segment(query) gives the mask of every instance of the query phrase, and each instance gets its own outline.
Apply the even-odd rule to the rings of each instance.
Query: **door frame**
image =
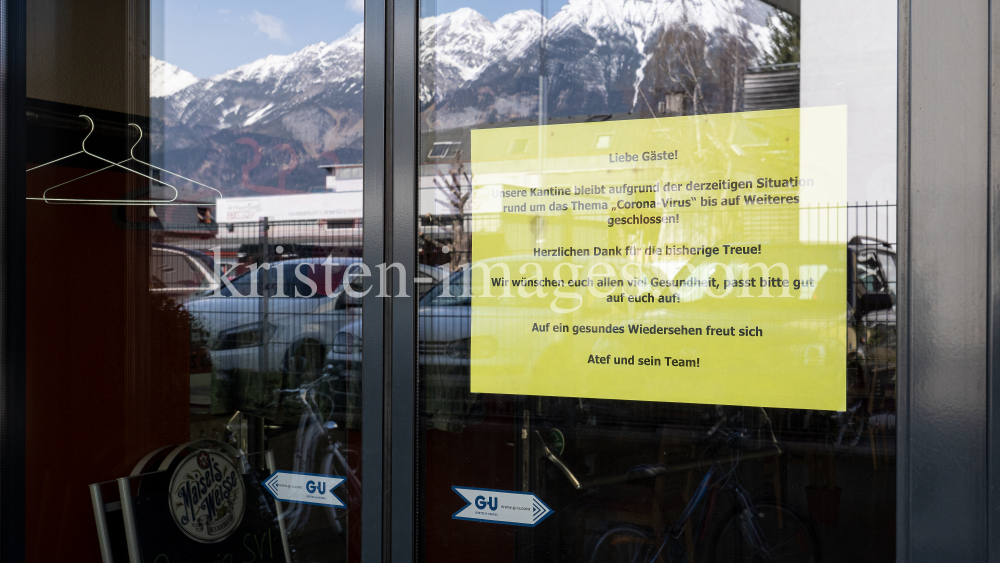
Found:
[[[26,231],[25,141],[26,123],[24,117],[26,109],[26,0],[0,0],[0,144],[0,191],[0,319],[0,560],[17,562],[25,560],[26,456],[26,305],[24,297],[26,290]]]
[[[1000,317],[1000,276],[993,274],[1000,257],[1000,217],[1000,89],[990,88],[1000,77],[1000,57],[991,57],[1000,27],[991,3],[971,0],[898,0],[898,137],[897,167],[898,291],[896,540],[898,561],[1000,561],[1000,479],[992,476],[1000,466],[1000,449],[994,436],[1000,436],[1000,385],[992,385],[1000,344],[993,327]],[[390,513],[384,533],[392,536],[382,560],[402,563],[421,559],[416,534],[421,516],[416,501],[419,471],[416,465],[418,380],[415,345],[415,303],[392,299],[396,313],[386,315],[392,337],[392,366],[385,366],[386,405],[392,406],[391,436],[386,442],[387,470],[391,475],[385,507]],[[389,0],[386,5],[396,26],[388,26],[386,67],[392,69],[387,130],[393,156],[386,164],[394,167],[383,192],[395,201],[384,203],[396,227],[391,244],[411,252],[416,246],[416,126],[417,42],[416,0]],[[962,226],[961,249],[937,234],[949,226]],[[954,187],[947,200],[934,196],[940,184]],[[414,255],[393,252],[386,255],[414,264]],[[959,387],[942,405],[941,389]],[[945,295],[935,289],[944,282],[954,290]],[[961,343],[962,358],[955,359],[955,343]],[[950,338],[935,338],[944,331]]]
[[[997,347],[993,324],[998,318],[1000,293],[996,278],[998,228],[991,211],[997,205],[996,188],[997,144],[989,142],[1000,122],[991,119],[1000,105],[991,84],[996,62],[991,55],[996,18],[991,2],[968,0],[902,0],[899,5],[898,204],[899,278],[898,290],[897,561],[997,561],[997,460],[995,431],[1000,420],[997,408],[993,349]],[[939,197],[943,187],[949,197]]]
[[[363,491],[362,562],[413,561],[416,555],[414,544],[415,494],[417,487],[415,428],[417,399],[416,302],[413,277],[417,266],[416,244],[417,224],[416,190],[417,96],[417,0],[365,0],[364,211],[364,239],[363,260],[374,274],[364,289],[370,289],[363,302],[363,334],[362,417],[363,439],[362,473]],[[397,269],[384,265],[402,265],[402,276]]]
[[[1000,303],[1000,208],[1000,92],[1000,57],[994,57],[1000,25],[991,2],[968,0],[899,0],[897,206],[899,274],[896,529],[898,561],[1000,561],[1000,386],[998,378]],[[383,289],[377,275],[368,280],[363,310],[363,369],[362,562],[418,561],[417,436],[416,306],[412,280],[389,277]],[[416,262],[418,7],[417,0],[365,0],[364,189],[364,262],[369,265],[400,263],[411,276]],[[1,0],[0,5],[0,107],[2,202],[0,209],[0,406],[0,560],[24,561],[26,367],[25,362],[25,253],[24,110],[26,75],[26,0]],[[939,196],[942,185],[950,188],[947,199]],[[395,297],[377,298],[385,290]]]

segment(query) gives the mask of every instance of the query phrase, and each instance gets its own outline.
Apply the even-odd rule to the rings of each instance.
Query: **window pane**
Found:
[[[342,285],[347,265],[358,262],[362,253],[363,3],[256,3],[161,0],[111,4],[43,1],[29,3],[27,234],[29,242],[28,425],[33,429],[27,456],[27,561],[101,560],[97,531],[105,530],[113,559],[127,561],[126,529],[135,531],[142,561],[222,561],[360,562],[360,347],[334,357],[335,336],[343,329],[361,341],[360,299],[347,305]],[[71,275],[51,276],[52,256],[69,257]],[[79,471],[52,473],[69,460]],[[53,534],[52,522],[74,523]]]
[[[613,2],[577,0],[518,4],[421,2],[420,33],[419,261],[452,271],[447,283],[431,288],[419,303],[419,546],[428,561],[818,561],[895,561],[896,5],[892,3],[816,2]]]

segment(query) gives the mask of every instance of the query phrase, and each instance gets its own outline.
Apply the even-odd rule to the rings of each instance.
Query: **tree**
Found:
[[[746,21],[738,17],[734,9],[730,18],[714,29],[708,30],[691,17],[686,4],[682,4],[682,16],[661,30],[653,46],[645,80],[652,85],[649,89],[657,103],[671,96],[683,95],[683,115],[699,115],[739,111],[742,106],[742,78],[746,68],[758,60],[759,52],[750,39],[751,33]],[[655,103],[650,103],[650,112],[654,111]]]
[[[764,63],[773,65],[777,64],[796,63],[800,61],[800,27],[799,20],[792,15],[785,12],[778,11],[775,16],[769,19],[768,24],[772,46],[764,56]]]
[[[709,39],[708,35],[700,25],[689,20],[686,10],[682,18],[669,25],[660,35],[655,45],[651,62],[650,75],[654,83],[653,91],[658,97],[669,92],[683,92],[686,106],[684,113],[697,114],[707,113],[704,107],[704,88],[705,77],[711,74],[710,64],[707,58]]]
[[[419,235],[424,244],[449,254],[450,258],[449,268],[453,271],[471,261],[471,236],[464,226],[467,216],[467,208],[471,194],[472,179],[465,170],[461,151],[458,151],[447,175],[439,171],[434,179],[435,186],[444,199],[435,198],[436,202],[448,209],[449,213],[445,216],[429,215],[427,225],[441,227],[449,234],[443,242],[421,230]]]

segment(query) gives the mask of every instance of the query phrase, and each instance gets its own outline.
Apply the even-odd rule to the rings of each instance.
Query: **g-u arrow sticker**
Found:
[[[275,472],[264,481],[263,485],[274,498],[280,501],[335,507],[345,507],[343,501],[334,494],[333,490],[345,481],[343,477],[280,470]]]
[[[451,516],[455,519],[533,527],[552,514],[552,510],[533,493],[519,492],[454,486],[451,488],[469,504]]]

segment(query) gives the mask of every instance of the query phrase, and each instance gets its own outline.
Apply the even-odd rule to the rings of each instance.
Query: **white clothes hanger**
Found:
[[[214,191],[219,197],[223,197],[223,194],[215,188],[178,174],[170,171],[145,162],[140,160],[134,156],[134,149],[138,144],[138,140],[130,150],[130,159],[149,167],[174,176]],[[141,127],[134,123],[129,123],[130,126],[135,127],[139,134],[139,140],[141,140],[143,133]],[[171,205],[206,205],[203,203],[175,203]]]
[[[92,153],[86,149],[85,143],[95,130],[95,125],[92,119],[86,115],[79,115],[90,123],[90,130],[81,143],[81,150],[26,170],[26,173],[77,155],[84,154],[110,164],[105,167],[50,187],[44,191],[42,198],[25,198],[29,200],[43,201],[52,204],[111,205],[168,205],[179,206],[206,205],[202,203],[174,203],[179,196],[179,191],[175,186],[153,177],[122,165],[133,160],[139,163],[210,189],[222,196],[219,190],[165,169],[160,168],[140,160],[134,156],[134,149],[142,139],[142,128],[133,123],[128,124],[137,129],[139,137],[130,150],[130,158],[116,163]],[[48,193],[54,189],[109,169],[117,167],[152,180],[170,188],[174,191],[173,197],[169,199],[151,199],[145,200],[121,199],[49,198]]]
[[[133,170],[122,165],[132,158],[116,163],[87,151],[85,144],[87,139],[93,134],[95,127],[93,120],[88,116],[80,114],[80,117],[86,119],[90,125],[90,130],[81,143],[81,151],[65,156],[27,170],[29,172],[79,154],[85,154],[111,165],[104,168],[56,185],[46,189],[41,198],[25,198],[31,200],[39,200],[47,203],[97,205],[148,205],[156,203],[162,204],[174,202],[179,195],[177,188],[150,176]],[[80,179],[114,167],[117,167],[160,183],[174,190],[174,196],[169,199],[139,201],[130,199],[126,200],[116,199],[49,198],[47,193],[54,189]]]

